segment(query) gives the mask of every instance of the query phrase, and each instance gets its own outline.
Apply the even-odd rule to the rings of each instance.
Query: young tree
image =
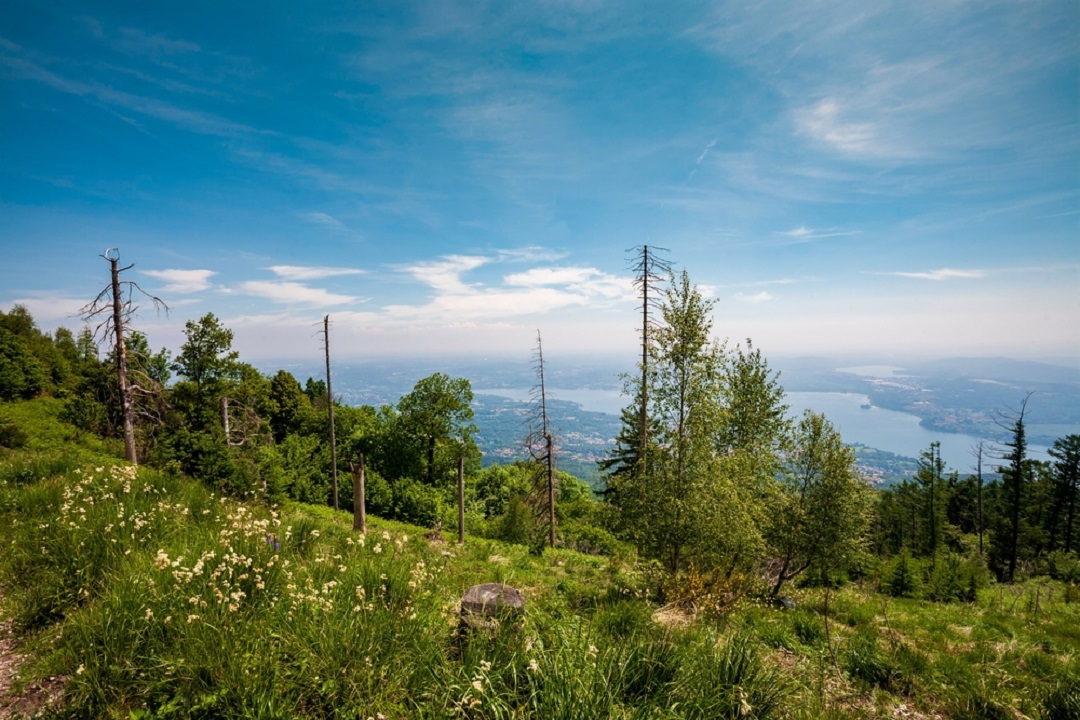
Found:
[[[774,544],[780,554],[781,566],[771,595],[777,596],[783,584],[814,566],[824,574],[847,564],[863,545],[869,524],[872,499],[870,488],[854,468],[854,451],[844,445],[840,435],[823,415],[807,410],[795,429],[792,446],[784,465],[782,499],[771,530]]]
[[[1049,450],[1049,454],[1053,460],[1054,496],[1054,511],[1050,539],[1052,547],[1057,547],[1057,534],[1060,523],[1062,538],[1060,546],[1067,553],[1074,549],[1074,528],[1076,520],[1077,493],[1080,488],[1080,434],[1072,434],[1062,438],[1057,439]]]
[[[942,544],[946,519],[946,510],[947,502],[944,484],[942,480],[944,464],[940,456],[940,443],[932,442],[929,449],[921,454],[916,480],[922,491],[924,505],[925,521],[923,526],[925,534],[921,542],[921,553],[931,557],[932,563],[936,563],[936,557]]]
[[[200,429],[217,417],[219,398],[238,377],[238,353],[231,348],[234,333],[222,325],[219,319],[211,312],[196,321],[188,321],[185,325],[186,340],[172,366],[172,370],[185,379],[186,384],[177,386],[175,393],[183,399],[189,423]]]
[[[998,468],[1001,475],[1000,499],[1001,511],[1000,523],[993,537],[994,553],[1003,580],[1010,582],[1014,581],[1019,551],[1024,501],[1028,480],[1027,445],[1025,419],[1027,404],[1030,397],[1030,392],[1024,399],[1010,426],[1012,437],[1005,445],[1009,449],[1003,458],[1008,463]]]
[[[713,545],[713,533],[719,530],[704,523],[704,504],[715,478],[714,430],[723,414],[721,399],[722,350],[711,338],[713,302],[704,299],[685,271],[679,277],[670,276],[661,307],[662,324],[653,331],[656,347],[647,383],[653,388],[650,412],[660,426],[657,435],[647,448],[649,455],[644,490],[647,527],[641,531],[647,553],[662,560],[671,572],[677,571],[700,550]]]

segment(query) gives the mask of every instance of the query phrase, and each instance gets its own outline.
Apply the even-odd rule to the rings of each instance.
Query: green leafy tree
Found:
[[[186,340],[171,367],[185,381],[176,385],[174,395],[185,414],[189,424],[197,428],[203,428],[218,416],[218,403],[221,396],[235,381],[238,375],[238,353],[231,348],[234,333],[222,325],[216,316],[210,312],[197,321],[188,321],[185,325]]]
[[[807,410],[795,429],[793,442],[784,466],[782,499],[772,528],[773,540],[780,553],[781,565],[773,592],[775,597],[785,583],[812,567],[824,576],[850,562],[864,545],[872,506],[871,490],[854,468],[855,453],[843,444],[841,436],[823,415]]]
[[[310,401],[296,378],[286,370],[280,370],[271,378],[269,391],[271,404],[269,415],[270,427],[276,442],[282,442],[288,434],[297,432],[302,424],[305,410],[311,407]]]
[[[0,327],[0,400],[5,401],[30,398],[41,392],[45,384],[45,375],[38,361],[25,347],[11,331]]]
[[[423,458],[423,478],[428,485],[434,485],[436,480],[455,466],[458,453],[474,456],[479,455],[472,437],[476,432],[471,405],[473,396],[469,380],[462,378],[451,378],[441,372],[419,380],[411,392],[399,400],[398,407],[398,426]],[[440,465],[437,452],[441,447],[448,451]]]

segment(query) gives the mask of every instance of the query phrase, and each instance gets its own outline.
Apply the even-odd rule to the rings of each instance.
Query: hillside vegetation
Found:
[[[13,617],[30,661],[14,691],[34,679],[60,675],[67,679],[60,717],[622,718],[1075,717],[1080,701],[1080,606],[1075,588],[1046,579],[980,588],[974,603],[939,603],[878,594],[870,578],[831,592],[809,588],[793,592],[798,608],[782,612],[763,601],[767,589],[758,583],[719,613],[690,614],[656,606],[664,576],[631,556],[597,557],[557,549],[531,555],[526,547],[469,537],[464,546],[425,539],[423,529],[373,518],[367,536],[353,532],[347,514],[291,502],[275,507],[218,496],[200,481],[116,460],[116,448],[58,421],[60,402],[41,400],[0,406],[5,426],[24,432],[20,448],[0,450],[0,520],[5,545],[0,561],[5,613]],[[523,590],[528,602],[525,624],[488,633],[458,634],[456,604],[469,584],[505,581]]]

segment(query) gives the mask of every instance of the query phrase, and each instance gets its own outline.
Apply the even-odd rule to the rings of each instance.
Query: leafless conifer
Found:
[[[126,459],[133,464],[137,464],[137,455],[134,433],[135,395],[151,392],[144,382],[132,382],[133,378],[129,376],[128,354],[125,337],[130,331],[129,324],[139,307],[134,301],[135,291],[151,301],[155,309],[168,311],[167,305],[158,297],[146,292],[134,281],[121,279],[121,274],[132,268],[134,264],[119,268],[120,255],[118,248],[109,248],[100,256],[110,263],[111,282],[99,292],[96,298],[80,310],[80,318],[89,323],[95,323],[94,338],[100,342],[111,338],[114,345],[123,421],[123,431]]]
[[[547,411],[545,373],[541,334],[538,329],[536,351],[533,357],[538,383],[532,390],[532,399],[535,410],[534,428],[526,440],[526,444],[532,457],[539,465],[541,482],[534,483],[534,487],[539,486],[546,490],[546,502],[537,502],[537,506],[545,508],[548,522],[549,530],[549,545],[554,548],[556,540],[554,461],[555,449]]]

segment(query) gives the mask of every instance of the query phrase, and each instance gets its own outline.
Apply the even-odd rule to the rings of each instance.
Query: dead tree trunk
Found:
[[[526,443],[532,456],[540,463],[543,475],[543,482],[546,498],[542,504],[549,523],[548,540],[550,547],[554,547],[556,542],[556,521],[554,463],[555,449],[546,407],[546,395],[545,372],[541,334],[537,332],[536,368],[539,385],[534,388],[534,399],[537,416],[534,421],[540,425],[529,436]]]
[[[661,298],[650,295],[650,290],[663,280],[664,275],[670,268],[670,261],[656,252],[667,252],[667,248],[660,248],[644,245],[637,249],[637,256],[633,263],[635,275],[634,284],[638,287],[641,299],[642,324],[641,329],[641,372],[638,415],[639,429],[637,460],[639,467],[641,482],[644,482],[647,465],[647,452],[649,436],[649,415],[648,408],[649,396],[650,332],[652,325],[650,318],[650,310]],[[644,487],[641,491],[644,496]]]
[[[327,385],[328,416],[329,436],[331,455],[331,467],[333,487],[333,506],[336,512],[339,508],[339,488],[338,483],[334,413],[334,407],[332,390],[329,335],[329,315],[325,315],[324,320],[324,337]]]
[[[984,445],[982,441],[979,441],[975,448],[976,464],[977,496],[977,526],[979,549],[980,556],[984,556],[983,533],[984,522],[983,519],[983,483],[982,468]]]
[[[119,253],[112,257],[107,252],[104,257],[110,262],[113,317],[113,328],[115,336],[115,351],[117,366],[117,372],[123,419],[123,433],[126,459],[133,464],[137,464],[137,456],[134,433],[134,410],[132,394],[128,379],[126,344],[124,340],[124,321],[123,304],[120,283],[120,270],[118,266]]]
[[[464,458],[461,454],[458,459],[457,474],[458,529],[458,544],[464,544],[465,540],[464,494]]]
[[[126,460],[137,465],[137,453],[134,429],[135,408],[133,387],[130,380],[127,350],[125,339],[129,319],[137,309],[132,300],[133,291],[137,290],[150,299],[156,308],[168,309],[164,302],[144,291],[134,281],[121,281],[121,274],[133,266],[119,267],[119,251],[115,248],[109,248],[100,256],[110,263],[110,282],[95,299],[80,310],[80,315],[84,321],[99,320],[95,333],[95,338],[111,339],[114,349],[122,418],[122,427]],[[123,294],[126,287],[128,295],[126,301]]]
[[[359,464],[350,463],[350,468],[353,478],[353,506],[354,510],[353,529],[366,535],[366,509],[365,486],[365,467],[364,454],[359,455]]]

